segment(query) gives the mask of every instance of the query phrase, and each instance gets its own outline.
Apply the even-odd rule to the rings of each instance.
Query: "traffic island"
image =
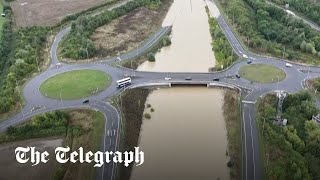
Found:
[[[251,65],[246,65],[241,67],[239,71],[239,75],[247,80],[259,83],[272,83],[276,82],[281,81],[286,78],[286,73],[281,69],[277,67],[271,65],[263,64],[249,64]]]
[[[59,74],[53,77],[46,80],[40,87],[40,92],[45,96],[54,99],[61,99],[68,100],[85,98],[98,93],[106,89],[111,83],[111,76],[101,71],[95,70],[75,70],[77,71],[72,71]]]

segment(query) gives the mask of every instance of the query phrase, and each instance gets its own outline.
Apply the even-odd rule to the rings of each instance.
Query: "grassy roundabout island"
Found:
[[[247,65],[240,68],[239,73],[239,75],[248,80],[260,83],[270,83],[277,82],[279,77],[279,81],[280,81],[286,78],[286,73],[282,70],[281,69],[271,65],[261,64],[250,64],[252,65]]]
[[[77,99],[84,98],[102,91],[110,85],[111,81],[111,77],[107,74],[101,71],[95,70],[78,70],[62,73],[50,78],[43,83],[40,87],[40,92],[44,95],[51,98],[56,99],[60,99],[60,98],[69,100],[73,99]]]

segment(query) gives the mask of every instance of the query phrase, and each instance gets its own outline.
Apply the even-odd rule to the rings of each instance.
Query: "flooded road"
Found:
[[[163,23],[163,26],[169,25],[173,25],[172,29],[171,38],[172,43],[170,46],[162,48],[160,53],[156,53],[156,62],[150,62],[147,61],[140,66],[137,70],[156,71],[161,72],[165,71],[176,72],[208,72],[210,67],[215,67],[215,60],[211,45],[211,36],[209,31],[208,16],[205,10],[206,1],[200,0],[175,0],[170,9]]]
[[[229,170],[226,165],[227,159],[226,153],[227,147],[227,133],[223,116],[223,108],[224,90],[201,87],[175,87],[155,90],[149,95],[146,103],[152,106],[145,109],[145,113],[149,113],[152,119],[144,119],[141,131],[139,145],[145,153],[145,162],[142,166],[134,167],[131,176],[131,180],[202,180],[229,179]],[[209,68],[215,65],[214,55],[211,49],[211,37],[209,32],[208,17],[205,10],[205,5],[210,1],[196,0],[175,0],[168,13],[163,25],[173,24],[171,39],[173,43],[168,47],[162,48],[160,52],[156,54],[156,62],[146,62],[139,67],[138,70],[149,71],[194,72],[208,72]],[[217,16],[218,12],[212,15]],[[153,113],[151,109],[155,109]]]

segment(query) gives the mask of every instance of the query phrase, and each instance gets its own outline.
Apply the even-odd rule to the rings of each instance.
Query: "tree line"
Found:
[[[1,79],[1,84],[0,99],[1,103],[0,108],[0,114],[8,111],[18,102],[20,102],[20,92],[19,87],[25,80],[24,78],[29,74],[38,68],[40,63],[42,62],[41,53],[42,49],[45,45],[48,29],[41,27],[32,27],[28,28],[23,28],[13,33],[11,28],[6,30],[12,34],[12,38],[10,42],[4,39],[1,41],[6,44],[12,44],[7,46],[12,49],[6,49],[6,60],[1,57],[1,61],[5,64],[6,69],[5,73]]]
[[[318,2],[313,2],[309,0],[269,0],[279,5],[283,5],[288,4],[290,5],[288,6],[299,12],[303,14],[317,24],[320,25],[320,4],[316,3]]]
[[[84,17],[84,16],[79,17],[76,21],[72,22],[71,26],[71,30],[69,34],[63,39],[61,46],[61,53],[62,57],[66,58],[79,59],[83,59],[90,58],[94,56],[96,52],[96,48],[94,44],[90,38],[91,36],[97,28],[106,24],[110,22],[114,19],[126,14],[126,13],[130,12],[139,7],[145,6],[151,8],[157,8],[162,2],[159,0],[135,0],[128,3],[122,6],[116,8],[110,11],[105,11],[97,15],[93,16]]]
[[[14,32],[12,29],[12,11],[10,6],[4,6],[4,11],[6,15],[6,20],[2,28],[0,47],[0,69],[1,73],[0,84],[0,113],[4,113],[9,111],[17,102],[20,102],[19,86],[23,83],[25,77],[36,69],[41,61],[41,50],[45,44],[48,30],[47,28],[40,27],[36,27],[22,28]]]
[[[12,126],[7,129],[6,133],[0,135],[0,143],[8,142],[18,140],[33,138],[45,137],[61,135],[66,135],[68,131],[70,117],[69,116],[66,112],[58,111],[54,111],[56,112],[52,112],[46,113],[42,115],[35,116],[29,121],[23,125],[22,126],[12,127]],[[80,135],[81,129],[82,128],[77,127],[74,128],[78,129]]]
[[[250,0],[219,0],[220,3],[232,24],[233,24],[238,32],[242,37],[242,41],[249,47],[260,52],[270,53],[271,54],[278,57],[283,57],[295,60],[301,60],[305,62],[311,62],[314,58],[316,64],[320,58],[320,34],[302,21],[295,18],[288,14],[283,10],[268,4],[264,1]]]
[[[310,93],[306,91],[303,91],[296,94],[289,95],[284,99],[283,108],[283,113],[282,117],[288,120],[287,126],[280,126],[275,124],[274,121],[276,116],[277,96],[269,95],[259,101],[257,107],[257,122],[260,135],[263,141],[262,145],[265,152],[264,157],[265,173],[269,179],[318,179],[320,176],[320,126],[310,119],[318,113],[314,99]]]
[[[209,20],[208,19],[210,30],[210,34],[212,38],[212,49],[214,52],[215,57],[216,61],[216,70],[220,70],[229,66],[235,61],[237,60],[237,55],[233,54],[233,50],[230,44],[226,38],[223,32],[219,26],[217,20],[213,17],[209,17]],[[206,5],[206,10],[209,16],[209,10],[207,6]]]

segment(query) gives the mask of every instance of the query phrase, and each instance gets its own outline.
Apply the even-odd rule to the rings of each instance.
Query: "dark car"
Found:
[[[219,78],[214,78],[213,81],[219,81]]]
[[[190,77],[186,77],[185,80],[192,80],[192,78]]]
[[[238,78],[240,78],[240,75],[236,74],[238,75],[234,75]]]
[[[247,64],[251,64],[252,62],[252,60],[248,60],[247,63]]]
[[[89,103],[89,99],[85,100],[84,99],[83,103]]]

